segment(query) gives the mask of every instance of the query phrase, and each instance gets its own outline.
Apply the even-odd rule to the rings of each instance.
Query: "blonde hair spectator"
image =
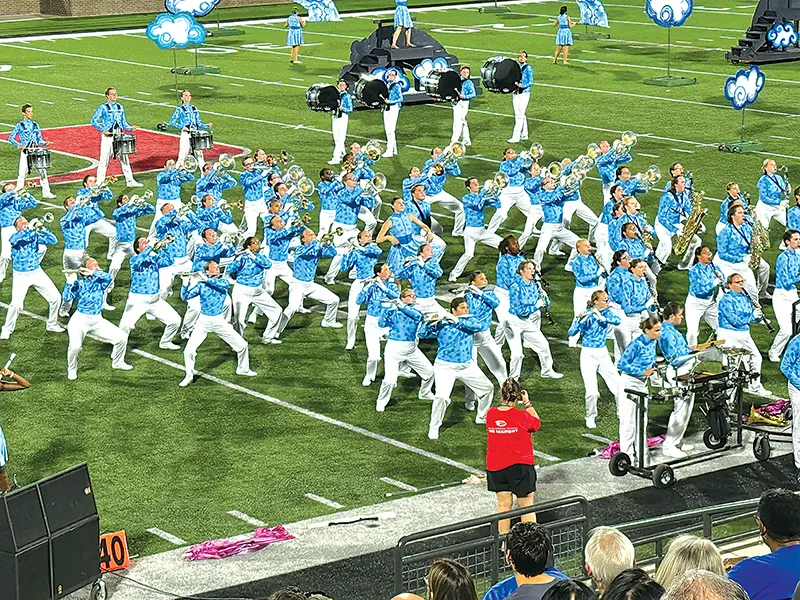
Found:
[[[635,553],[633,545],[629,538],[617,529],[603,526],[595,528],[592,532],[585,548],[585,569],[596,585],[598,590],[601,594],[616,576],[622,572],[634,567],[635,559]]]
[[[655,580],[666,588],[678,577],[688,570],[704,570],[724,576],[726,574],[721,555],[714,543],[709,540],[690,535],[684,535],[677,538],[670,543],[667,552],[656,573]]]

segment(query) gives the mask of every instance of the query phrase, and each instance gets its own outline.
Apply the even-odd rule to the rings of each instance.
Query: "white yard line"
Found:
[[[381,477],[380,480],[381,481],[388,484],[403,490],[411,492],[417,492],[418,488],[415,487],[398,480],[392,478],[386,477]]]
[[[583,433],[582,436],[591,440],[606,444],[607,445],[612,443],[614,441],[609,439],[602,436],[597,435],[590,433]]]
[[[147,529],[148,532],[174,544],[180,546],[189,543],[181,538],[160,529],[155,527]]]
[[[236,510],[230,510],[226,513],[233,517],[248,523],[256,527],[265,527],[266,523],[256,518],[250,516],[240,511]]]
[[[787,140],[791,140],[794,138],[789,137],[773,135],[770,135],[769,137],[774,139]]]
[[[344,505],[319,495],[311,493],[305,493],[304,497],[326,505],[334,509],[340,509],[344,508]]]
[[[693,153],[693,151],[684,149],[671,148],[672,151],[684,153]]]
[[[654,158],[660,158],[660,156],[658,155],[651,154],[639,152],[637,152],[636,155],[639,156]]]

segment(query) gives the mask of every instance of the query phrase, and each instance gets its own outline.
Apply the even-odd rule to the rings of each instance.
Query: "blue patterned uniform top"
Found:
[[[616,171],[619,165],[628,163],[632,160],[632,156],[628,153],[620,157],[616,157],[614,151],[610,150],[596,159],[596,164],[603,185],[610,185],[616,180]]]
[[[238,186],[236,181],[228,172],[218,172],[213,168],[209,173],[200,177],[196,184],[196,194],[202,199],[205,195],[210,194],[218,201],[222,199],[222,195],[225,190]]]
[[[728,207],[733,200],[737,200],[742,203],[745,209],[745,214],[750,215],[750,207],[748,202],[744,196],[741,194],[735,198],[731,198],[728,194],[721,203],[720,208],[720,216],[718,222],[724,225],[728,223],[727,216]],[[798,217],[800,217],[800,213],[798,213]],[[789,226],[790,230],[793,227]],[[789,212],[791,214],[791,208]]]
[[[264,170],[254,170],[250,171],[244,170],[239,177],[239,182],[243,189],[244,197],[245,201],[257,201],[264,199],[264,183],[269,174]]]
[[[222,258],[228,258],[234,256],[236,251],[235,247],[229,244],[224,244],[219,241],[213,244],[208,244],[205,240],[202,244],[198,244],[195,250],[192,265],[192,271],[203,272],[207,264],[213,261],[219,264]]]
[[[451,175],[455,177],[461,175],[461,170],[457,162],[453,162],[445,168],[444,172],[440,175],[432,174],[427,180],[425,184],[426,193],[429,195],[434,195],[440,193],[443,189],[444,184],[448,175]],[[427,172],[433,166],[436,161],[432,158],[430,158],[424,163],[423,170]]]
[[[542,176],[526,176],[523,187],[530,199],[531,205],[539,205],[540,203],[539,196],[541,189]]]
[[[605,348],[607,336],[613,327],[621,323],[621,319],[612,308],[606,308],[599,311],[600,317],[595,312],[591,312],[582,319],[575,318],[572,323],[568,331],[568,336],[574,336],[580,334],[582,339],[581,343],[584,348]]]
[[[538,304],[541,298],[539,292],[538,286],[533,280],[527,284],[521,276],[517,276],[511,286],[509,295],[510,305],[510,313],[520,318],[525,319],[536,313],[539,309]]]
[[[754,310],[752,303],[745,293],[739,293],[730,290],[723,294],[718,304],[718,323],[720,328],[739,331],[748,331],[751,323],[756,320]]]
[[[184,103],[176,108],[168,124],[175,128],[181,129],[186,128],[207,129],[208,125],[202,122],[199,111],[196,106],[189,103]]]
[[[20,197],[16,197],[14,192],[8,192],[0,196],[0,227],[11,227],[18,218],[22,216],[22,211],[37,207],[38,203],[33,196],[27,193]]]
[[[601,270],[597,260],[591,255],[586,255],[578,254],[572,262],[572,269],[576,282],[576,287],[587,288],[591,288],[595,287],[599,284],[599,280],[601,276]]]
[[[40,267],[40,258],[38,252],[38,245],[53,245],[57,243],[57,238],[53,233],[47,230],[38,233],[28,227],[15,233],[10,237],[11,255],[14,272],[29,272],[34,271]]]
[[[436,359],[450,363],[461,364],[469,362],[473,357],[474,335],[482,330],[480,322],[472,316],[463,316],[455,323],[445,320],[441,320],[426,327],[422,335],[426,337],[436,337],[438,341],[437,354]]]
[[[786,376],[789,381],[795,388],[800,389],[800,336],[796,336],[791,339],[787,345],[780,364],[780,370]]]
[[[61,229],[64,240],[64,250],[84,250],[86,247],[86,240],[84,210],[76,203],[75,203],[60,220]]]
[[[600,222],[608,225],[614,221],[613,212],[613,208],[615,203],[613,200],[605,203],[602,211],[600,217]]]
[[[424,317],[423,313],[409,305],[404,305],[401,307],[390,308],[379,320],[379,326],[384,328],[389,326],[390,330],[388,337],[389,340],[404,342],[412,342],[416,340],[419,327]]]
[[[82,187],[76,192],[75,197],[78,202],[82,201],[86,198],[90,198],[90,203],[85,207],[84,212],[87,226],[105,218],[103,211],[99,208],[99,202],[113,199],[113,193],[108,189],[104,189],[93,194],[90,188]]]
[[[520,93],[529,93],[531,88],[534,83],[534,72],[533,67],[527,63],[523,66],[521,66],[521,70]]]
[[[214,278],[198,282],[190,288],[188,285],[181,288],[181,298],[185,301],[199,296],[200,302],[201,314],[207,316],[217,316],[222,314],[225,309],[225,302],[227,298],[227,293],[230,283],[227,279],[221,278]]]
[[[797,283],[800,282],[800,254],[787,248],[777,257],[775,267],[776,276],[775,277],[775,288],[786,290],[796,290]]]
[[[43,139],[39,125],[34,121],[30,119],[22,119],[12,130],[7,139],[14,147],[45,146],[45,142]]]
[[[544,214],[543,223],[562,224],[563,220],[564,198],[565,200],[563,187],[558,186],[550,192],[542,190],[538,196]]]
[[[412,242],[413,235],[420,229],[409,219],[409,214],[405,212],[401,213],[393,212],[389,218],[391,221],[390,233],[396,238],[401,246],[406,246]]]
[[[268,257],[260,253],[253,256],[243,253],[232,261],[226,268],[226,275],[236,275],[236,283],[249,287],[257,288],[261,286],[263,282],[265,271],[271,268],[272,264]]]
[[[337,197],[337,205],[335,211],[335,221],[344,225],[356,225],[358,214],[362,206],[370,209],[374,207],[375,201],[374,197],[362,196],[363,190],[358,186],[352,189],[344,188],[340,191]]]
[[[411,190],[417,185],[425,185],[429,178],[427,174],[423,174],[417,177],[408,177],[403,180],[402,185],[402,197],[407,204],[412,199]]]
[[[493,291],[482,290],[479,294],[470,288],[464,295],[469,309],[469,314],[473,316],[481,326],[481,331],[487,331],[491,328],[493,310],[500,304],[499,300]]]
[[[182,171],[175,168],[161,172],[157,176],[157,195],[159,200],[178,200],[181,196],[181,184],[194,181],[194,175]]]
[[[509,291],[511,287],[518,275],[518,269],[520,264],[527,259],[521,254],[516,255],[508,254],[500,255],[496,268],[496,287],[504,290]]]
[[[631,239],[625,238],[621,238],[616,248],[612,248],[616,251],[621,249],[626,251],[632,259],[640,258],[641,259],[648,259],[653,260],[649,250],[639,237]]]
[[[680,193],[665,192],[660,199],[657,217],[663,226],[674,235],[677,233],[677,225],[692,211],[693,205],[690,193],[687,189]]]
[[[621,300],[624,293],[625,284],[628,278],[632,277],[630,271],[620,266],[616,266],[611,272],[607,280],[607,291],[610,301],[621,306]]]
[[[65,303],[70,302],[74,299],[77,299],[76,311],[82,314],[89,315],[101,315],[106,289],[112,282],[111,276],[107,273],[97,268],[90,277],[80,277],[71,284],[66,285],[62,294],[62,299]]]
[[[647,186],[642,182],[632,177],[626,181],[619,179],[614,182],[623,189],[624,196],[632,196],[636,197],[637,194],[646,193],[648,190]]]
[[[363,151],[358,153],[354,157],[357,163],[361,163],[361,166],[359,166],[352,172],[358,181],[364,180],[371,180],[375,175],[375,171],[369,167],[374,164],[374,161],[368,158]]]
[[[114,128],[118,128],[126,131],[131,131],[132,127],[127,122],[123,106],[117,102],[105,102],[97,108],[90,122],[95,129],[101,132],[106,131],[110,131]]]
[[[271,261],[284,262],[288,260],[288,252],[290,243],[293,238],[299,236],[305,228],[304,226],[299,226],[291,228],[284,227],[276,231],[270,227],[265,227],[265,235],[264,246],[268,246],[268,256]]]
[[[651,340],[645,335],[640,335],[631,341],[620,358],[617,365],[619,372],[639,378],[644,377],[644,371],[654,366],[656,361],[656,340]]]
[[[790,208],[787,212],[787,229],[800,230],[800,206],[796,205]]]
[[[462,84],[461,93],[464,97],[463,96],[463,100],[469,100],[476,97],[476,90],[474,85],[470,78],[461,77]]]
[[[395,277],[399,279],[409,279],[417,297],[421,299],[434,298],[435,294],[436,281],[444,273],[439,263],[441,257],[442,251],[437,248],[438,258],[436,255],[421,265],[415,260],[402,267],[398,273],[395,273]]]
[[[299,246],[295,251],[293,270],[293,275],[298,281],[307,282],[313,282],[316,273],[319,260],[324,257],[331,258],[337,255],[336,248],[331,244],[325,246],[321,245],[319,241],[313,240],[307,244]]]
[[[782,202],[781,194],[785,193],[786,189],[786,182],[782,176],[776,173],[770,174],[765,173],[759,179],[757,185],[759,193],[759,201],[771,206],[777,206]]]
[[[233,217],[230,210],[226,211],[221,210],[217,205],[211,205],[213,206],[199,208],[196,212],[196,217],[203,225],[203,229],[210,228],[216,231],[219,227],[220,223],[233,224]]]
[[[338,194],[345,186],[339,181],[333,180],[331,181],[320,181],[316,187],[321,203],[321,210],[335,210],[338,202]]]
[[[524,166],[521,159],[519,157],[515,159],[505,159],[499,163],[499,170],[509,176],[509,186],[515,186],[519,187],[523,186],[525,178],[525,173],[527,170]]]
[[[113,212],[113,217],[115,221],[116,237],[118,242],[129,243],[135,242],[136,234],[136,221],[139,217],[155,213],[155,207],[150,204],[146,204],[139,206],[134,206],[129,203],[116,208]]]
[[[293,13],[288,18],[288,23],[289,29],[294,29],[298,30],[302,28],[298,15]]]
[[[633,316],[645,311],[652,302],[652,297],[646,277],[638,278],[632,275],[624,281],[620,304],[622,309],[626,315]]]
[[[410,215],[417,217],[423,223],[429,219],[431,215],[431,204],[424,200],[422,201],[418,201],[411,197],[409,200],[405,202],[405,212]],[[412,223],[414,226],[414,234],[421,232],[421,228]]]
[[[665,358],[671,365],[675,365],[680,358],[687,356],[691,353],[691,349],[683,336],[672,323],[665,321],[662,324],[662,329],[661,334],[658,340],[658,347]]]
[[[374,317],[380,318],[389,310],[388,301],[399,298],[399,286],[395,283],[391,281],[381,286],[375,282],[369,284],[360,291],[355,302],[360,305],[367,304],[367,315]]]
[[[173,236],[173,241],[166,246],[172,261],[183,258],[187,256],[187,237],[190,232],[199,230],[202,226],[201,222],[197,220],[193,213],[189,213],[189,218],[179,217],[177,211],[173,209],[156,222],[155,230],[158,238],[163,239],[168,235]]]
[[[708,300],[712,298],[716,289],[719,284],[717,280],[722,279],[721,275],[712,263],[705,265],[698,262],[688,270],[689,286],[689,294],[697,299]]]
[[[723,260],[733,263],[738,263],[743,261],[746,254],[750,253],[752,234],[752,228],[748,223],[744,222],[741,226],[737,227],[732,223],[728,223],[720,232],[717,237],[717,252],[719,257]]]
[[[389,91],[388,104],[395,104],[401,107],[403,102],[403,97],[402,84],[398,81],[393,82],[388,82]]]
[[[356,279],[367,279],[374,275],[374,268],[383,251],[376,243],[371,243],[362,249],[351,249],[343,258],[341,266],[342,271],[347,272],[356,267]]]
[[[353,105],[352,96],[345,90],[340,92],[339,97],[339,101],[340,109],[343,114],[348,114],[352,113],[353,109]]]
[[[498,197],[487,197],[485,190],[475,193],[469,193],[462,197],[462,201],[464,208],[466,227],[474,227],[483,228],[485,223],[485,212],[487,207],[495,208],[499,208],[501,203]]]
[[[154,252],[151,246],[147,246],[142,252],[130,258],[131,279],[130,280],[130,293],[145,295],[154,295],[159,293],[159,269],[167,267],[171,265],[172,261],[168,252]]]

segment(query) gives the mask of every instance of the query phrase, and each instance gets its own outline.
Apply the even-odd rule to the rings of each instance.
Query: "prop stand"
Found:
[[[735,153],[741,153],[758,152],[763,151],[763,145],[758,141],[745,139],[745,115],[746,107],[741,110],[742,115],[740,129],[740,139],[727,142],[719,145],[719,151]]]
[[[495,0],[494,5],[495,6],[481,7],[478,10],[479,13],[495,14],[500,13],[510,13],[511,9],[507,6],[503,5],[498,5],[497,0]]]
[[[671,31],[672,27],[667,27],[668,32],[667,61],[667,75],[658,77],[644,79],[642,84],[663,87],[676,87],[692,85],[696,84],[697,80],[696,78],[673,76],[671,74]]]
[[[175,65],[171,71],[176,74],[176,81],[177,79],[177,74],[195,76],[200,75],[220,73],[220,68],[216,66],[204,65],[198,65],[198,50],[196,47],[193,51],[194,57],[194,66],[178,67],[177,64],[177,58],[175,58]]]
[[[246,30],[230,27],[221,27],[219,19],[216,19],[216,28],[207,27],[207,35],[210,37],[227,37],[244,35]]]
[[[611,34],[601,33],[598,31],[590,31],[588,24],[584,23],[584,33],[574,33],[573,38],[577,40],[592,41],[590,40],[611,39]],[[599,29],[599,27],[593,26],[594,29]]]

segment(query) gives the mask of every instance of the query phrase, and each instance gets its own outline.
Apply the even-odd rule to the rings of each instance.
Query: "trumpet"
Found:
[[[636,144],[637,138],[636,134],[631,131],[624,131],[619,139],[614,141],[612,149],[616,157],[621,157],[629,153],[631,148]]]
[[[13,192],[13,197],[16,201],[25,197],[30,196],[30,192],[28,190],[36,186],[35,182],[31,181],[26,181],[24,186],[18,189]]]
[[[495,173],[492,179],[486,180],[483,187],[487,197],[492,198],[496,198],[500,194],[502,190],[508,186],[509,182],[509,178],[507,174],[501,171]]]
[[[54,217],[52,213],[48,212],[43,215],[41,219],[37,218],[31,219],[28,224],[28,227],[38,233],[46,231],[46,224],[52,223],[54,221]]]
[[[116,182],[118,178],[114,175],[110,175],[105,178],[103,182],[94,186],[90,190],[90,195],[94,196],[108,190],[108,186]]]
[[[311,222],[311,217],[309,213],[305,213],[298,218],[292,218],[286,223],[286,227],[290,229],[302,225],[306,225]]]
[[[384,174],[380,173],[376,173],[372,179],[368,181],[364,187],[363,195],[370,196],[377,196],[381,192],[385,190],[387,184],[387,180]]]
[[[325,234],[320,237],[320,244],[324,246],[329,245],[333,242],[335,236],[340,236],[343,234],[343,230],[341,227],[337,227],[336,229]]]
[[[177,167],[178,170],[188,173],[193,173],[197,170],[198,166],[198,162],[196,158],[192,155],[188,155]]]
[[[147,190],[141,195],[143,196],[134,195],[130,197],[129,202],[132,206],[142,207],[146,205],[150,199],[152,199],[154,195],[151,190]]]
[[[241,232],[237,231],[232,233],[228,232],[221,234],[219,239],[222,244],[226,245],[237,246],[241,245],[244,241],[244,236]]]
[[[213,165],[213,171],[222,171],[226,172],[231,170],[235,168],[235,158],[228,154],[221,154],[218,159]]]
[[[166,246],[174,241],[174,236],[168,234],[162,239],[157,240],[153,243],[152,248],[154,252],[158,252],[166,247]]]
[[[238,209],[243,209],[241,202],[237,202],[232,205],[224,198],[217,203],[217,207],[223,212],[228,211],[232,211],[233,206]]]
[[[368,158],[374,162],[377,162],[381,157],[384,151],[377,139],[371,139],[363,146],[361,150]]]

